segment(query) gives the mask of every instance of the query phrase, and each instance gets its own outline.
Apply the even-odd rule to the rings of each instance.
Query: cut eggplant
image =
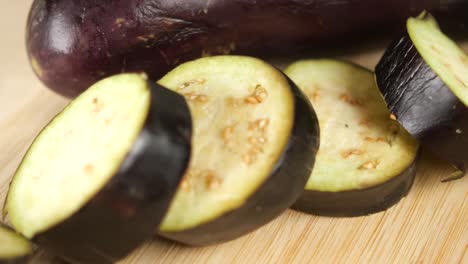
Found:
[[[314,163],[314,158],[319,142],[319,130],[316,116],[309,102],[295,85],[282,73],[265,62],[253,58],[237,56],[220,56],[201,59],[181,65],[160,80],[160,84],[184,95],[191,109],[194,126],[193,153],[190,167],[160,228],[160,234],[165,237],[185,244],[196,245],[206,245],[231,240],[247,233],[267,223],[291,206],[301,193],[307,180]]]
[[[143,74],[122,74],[100,81],[75,100],[44,129],[32,144],[13,179],[8,195],[5,209],[14,228],[24,236],[35,241],[41,247],[50,249],[70,262],[91,263],[111,263],[123,257],[151,236],[163,218],[178,185],[187,168],[190,154],[191,126],[190,111],[183,97],[158,85],[150,83]]]
[[[332,216],[353,216],[364,215],[384,210],[399,201],[410,190],[415,174],[415,162],[419,145],[391,116],[374,82],[373,73],[368,70],[346,62],[331,60],[304,60],[292,64],[285,72],[303,91],[309,98],[317,112],[321,131],[321,146],[316,158],[316,164],[303,193],[293,207],[294,209],[313,214]]]
[[[390,109],[402,125],[413,135],[421,139],[423,145],[431,149],[434,153],[451,162],[464,173],[467,167],[468,157],[468,118],[468,56],[460,47],[441,32],[435,19],[428,13],[423,13],[419,17],[407,19],[407,33],[392,43],[386,52],[376,68],[376,79],[379,87]]]
[[[9,228],[0,224],[0,264],[17,264],[26,263],[33,251],[31,244],[24,238]]]

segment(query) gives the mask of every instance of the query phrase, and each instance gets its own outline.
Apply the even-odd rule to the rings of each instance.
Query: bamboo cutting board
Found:
[[[427,154],[424,154],[414,186],[409,195],[398,204],[385,212],[365,217],[342,219],[311,216],[289,210],[272,222],[259,230],[237,240],[216,246],[201,248],[191,248],[156,239],[143,246],[121,263],[296,263],[468,263],[468,177],[454,181],[442,183],[451,171],[450,167]],[[3,204],[10,179],[26,149],[34,137],[49,120],[69,102],[45,89],[35,77],[29,67],[24,48],[24,30],[27,13],[32,0],[14,1],[0,0],[0,31],[2,35],[0,48],[0,204]],[[344,57],[372,69],[382,54],[382,46]],[[45,252],[40,252],[33,258],[33,263],[49,263],[55,260]],[[468,51],[468,42],[463,46]]]

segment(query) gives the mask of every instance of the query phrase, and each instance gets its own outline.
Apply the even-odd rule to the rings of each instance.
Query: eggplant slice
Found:
[[[267,223],[291,206],[301,193],[313,167],[315,154],[319,143],[319,131],[317,119],[309,102],[295,85],[281,72],[263,61],[249,57],[235,56],[218,56],[198,60],[184,64],[173,70],[160,80],[160,84],[184,95],[190,106],[194,125],[193,154],[191,158],[190,167],[179,189],[168,213],[160,228],[160,234],[164,237],[190,245],[206,245],[231,240],[247,233]]]
[[[90,263],[111,263],[123,257],[143,242],[151,237],[163,217],[188,165],[190,151],[191,129],[191,119],[188,106],[182,96],[148,81],[144,74],[123,74],[107,78],[97,83],[75,100],[44,129],[32,144],[14,177],[8,194],[5,211],[15,229],[27,238],[32,239],[41,247],[48,248],[71,262]]]
[[[464,174],[466,171],[468,159],[468,107],[468,56],[461,48],[441,31],[435,19],[429,13],[423,13],[419,17],[407,19],[407,32],[391,44],[376,68],[376,79],[379,87],[392,113],[397,117],[399,122],[413,135],[421,140],[422,144],[430,149],[438,156],[451,162]]]
[[[309,98],[317,112],[321,131],[321,146],[316,158],[316,164],[302,195],[292,209],[314,214],[330,216],[356,216],[369,214],[384,210],[399,201],[410,190],[415,174],[415,164],[419,145],[391,116],[374,82],[373,73],[368,70],[346,62],[325,60],[305,60],[296,62],[287,68],[285,72],[303,91]]]
[[[27,263],[28,260],[33,251],[32,245],[23,237],[4,225],[0,224],[0,264],[16,264]]]

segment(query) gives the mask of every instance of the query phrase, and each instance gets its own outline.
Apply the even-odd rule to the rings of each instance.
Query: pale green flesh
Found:
[[[32,254],[32,249],[30,243],[25,239],[19,235],[10,230],[0,226],[0,261],[5,260],[23,257]]]
[[[121,164],[137,138],[145,122],[150,103],[150,93],[145,75],[133,74],[122,74],[101,81],[94,85],[76,99],[43,130],[31,146],[13,179],[6,205],[6,209],[12,224],[25,237],[30,238],[60,223],[75,213],[99,192],[118,170]]]
[[[440,29],[434,18],[430,14],[423,13],[417,18],[412,18],[408,19],[407,24],[408,33],[416,48],[425,61],[437,74],[458,98],[468,107],[468,56],[456,43],[445,35]]]
[[[210,221],[242,205],[255,190],[266,180],[285,149],[291,132],[294,113],[294,99],[286,79],[282,74],[272,67],[259,60],[246,57],[221,56],[202,59],[182,65],[164,77],[159,83],[185,96],[190,107],[194,124],[193,147],[190,167],[162,224],[160,230],[168,232],[189,229]],[[266,91],[266,96],[261,103],[251,104],[248,98],[255,92]],[[269,124],[262,129],[248,123],[268,118]],[[260,142],[263,136],[265,142]]]
[[[331,60],[308,60],[297,62],[291,65],[285,72],[303,91],[309,98],[317,114],[321,131],[321,145],[317,155],[314,169],[306,186],[306,190],[337,192],[367,188],[385,182],[401,173],[412,164],[415,159],[418,146],[416,142],[396,121],[391,119],[385,103],[376,86],[371,72],[359,67],[343,62]]]

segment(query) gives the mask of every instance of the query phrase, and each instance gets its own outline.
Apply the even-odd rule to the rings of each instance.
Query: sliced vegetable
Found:
[[[468,157],[468,121],[467,117],[468,93],[468,55],[440,30],[436,21],[429,13],[423,13],[419,17],[407,19],[407,32],[390,46],[376,68],[376,77],[378,85],[391,111],[402,125],[412,134],[421,139],[422,143],[432,149],[434,153],[451,162],[464,173],[467,167]]]
[[[33,251],[31,244],[23,237],[4,225],[0,224],[0,264],[17,264],[26,263]]]
[[[159,83],[185,96],[191,109],[194,126],[193,153],[189,168],[167,215],[160,228],[160,235],[186,244],[197,245],[205,245],[230,240],[243,235],[267,223],[291,206],[301,193],[314,163],[314,158],[319,142],[319,129],[315,114],[309,102],[292,82],[280,71],[260,60],[248,57],[226,56],[219,56],[201,59],[181,65],[161,79]]]
[[[123,257],[151,236],[152,232],[157,228],[188,165],[190,150],[191,124],[190,112],[183,97],[155,84],[150,84],[142,74],[122,74],[100,81],[75,100],[44,129],[32,144],[14,177],[8,195],[5,209],[15,229],[27,238],[32,239],[40,246],[51,250],[72,262],[89,263],[111,263]]]
[[[322,215],[337,216],[354,216],[374,213],[386,209],[400,200],[410,190],[415,174],[415,163],[418,147],[417,143],[391,116],[375,84],[372,72],[358,66],[336,60],[303,60],[292,64],[285,72],[303,91],[309,98],[317,112],[321,131],[321,146],[316,158],[316,164],[303,193],[293,208],[305,212]]]

